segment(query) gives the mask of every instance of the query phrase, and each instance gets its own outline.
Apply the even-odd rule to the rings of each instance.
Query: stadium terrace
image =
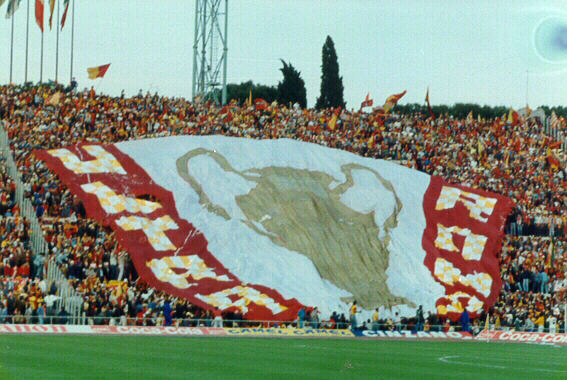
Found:
[[[274,104],[264,107],[231,105],[222,107],[210,102],[193,102],[183,99],[140,94],[132,98],[108,96],[91,91],[74,92],[51,86],[1,86],[0,91],[0,119],[7,139],[0,170],[2,189],[0,230],[2,237],[0,273],[2,293],[0,323],[112,324],[147,326],[212,326],[219,312],[155,289],[139,279],[132,257],[108,226],[88,217],[84,204],[44,163],[31,153],[38,149],[56,149],[86,142],[106,144],[168,136],[219,135],[257,139],[293,139],[346,151],[365,157],[385,159],[431,175],[439,176],[449,183],[492,192],[511,198],[515,206],[506,223],[506,234],[498,257],[502,284],[498,300],[490,310],[484,310],[473,322],[473,332],[480,332],[487,322],[493,327],[520,331],[565,332],[566,272],[565,240],[567,221],[565,210],[566,194],[564,190],[566,157],[561,137],[566,127],[563,119],[556,122],[552,131],[547,120],[529,118],[513,125],[504,119],[476,120],[441,117],[434,120],[422,114],[406,115],[392,114],[380,121],[376,113],[343,111],[331,128],[332,110],[317,110]],[[376,321],[362,320],[357,327],[363,330],[390,331],[418,329],[418,322],[413,315],[396,316],[393,312],[381,315]],[[306,315],[304,321],[315,328],[349,328],[348,314],[339,311],[325,315]],[[450,331],[460,329],[460,323],[437,313],[425,313],[425,331]],[[231,311],[220,314],[223,326],[274,326],[274,322],[252,322],[244,320],[241,313]],[[40,232],[46,242],[45,246],[33,245],[34,234]],[[277,323],[287,326],[301,323],[294,317]],[[147,196],[147,203],[158,200]],[[16,176],[22,187],[16,188]]]

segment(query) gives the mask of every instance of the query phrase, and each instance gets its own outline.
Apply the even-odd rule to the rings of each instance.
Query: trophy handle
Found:
[[[346,178],[345,182],[337,186],[333,191],[337,193],[339,197],[354,185],[354,180],[352,174],[352,170],[365,170],[373,173],[380,182],[385,188],[393,193],[395,199],[396,205],[393,212],[384,223],[385,232],[387,236],[390,230],[398,226],[398,216],[402,209],[403,205],[396,192],[394,187],[391,182],[383,178],[376,170],[356,163],[351,163],[341,166],[341,170]]]
[[[225,172],[229,172],[237,174],[249,181],[253,181],[255,180],[254,176],[248,175],[233,168],[226,158],[219,153],[215,151],[203,148],[196,148],[186,153],[177,159],[176,164],[177,172],[191,187],[197,194],[199,198],[199,204],[205,207],[208,211],[229,221],[231,218],[227,211],[221,206],[213,203],[207,195],[200,184],[189,172],[188,164],[191,159],[202,155],[206,155],[212,158]]]

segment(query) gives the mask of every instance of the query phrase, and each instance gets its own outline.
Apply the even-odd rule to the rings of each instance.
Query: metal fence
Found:
[[[5,160],[8,173],[16,183],[16,201],[19,205],[21,214],[30,224],[30,248],[34,254],[39,254],[46,255],[47,261],[46,269],[44,275],[48,283],[55,282],[59,296],[62,298],[56,302],[56,308],[59,312],[63,306],[72,316],[79,317],[82,305],[82,298],[71,286],[55,261],[49,257],[49,247],[44,237],[40,223],[36,216],[34,207],[29,200],[24,195],[24,185],[20,177],[17,166],[13,158],[10,146],[10,141],[3,122],[0,120],[0,153]]]
[[[85,325],[111,325],[134,326],[161,326],[165,325],[165,321],[163,317],[144,318],[124,316],[118,317],[106,316],[108,317],[96,316],[88,317],[83,312],[80,316],[62,315],[47,315],[42,317],[35,315],[20,315],[0,316],[0,324],[62,324]],[[172,326],[185,327],[256,327],[260,326],[268,328],[287,327],[300,328],[299,321],[277,321],[255,320],[236,320],[224,319],[220,320],[192,318],[176,319],[172,319]],[[303,328],[346,329],[351,328],[349,323],[336,324],[331,327],[324,322],[303,322]]]
[[[157,317],[147,318],[123,316],[118,317],[106,316],[86,316],[84,312],[80,317],[65,315],[48,315],[40,317],[36,315],[22,315],[0,316],[0,323],[21,324],[63,324],[86,325],[109,325],[132,326],[165,326],[165,321],[163,317]],[[351,328],[350,322],[342,322],[332,323],[328,321],[285,321],[251,320],[213,319],[191,318],[173,318],[171,325],[179,327],[243,327],[252,328],[256,327],[271,328],[297,328],[334,330]],[[372,324],[372,323],[360,328],[381,331],[408,331],[415,330],[415,324],[400,323],[396,325],[383,323]],[[432,325],[427,327],[429,331],[444,331],[446,325]],[[456,324],[451,327],[455,331],[461,331],[461,326]]]
[[[22,324],[85,325],[108,326],[166,326],[163,318],[135,318],[126,316],[116,317],[103,317],[99,316],[87,317],[84,313],[80,316],[60,315],[36,316],[22,315],[0,316],[0,324]],[[301,326],[299,321],[234,320],[226,319],[217,320],[211,319],[173,319],[170,325],[176,327],[214,327],[237,328],[279,328],[336,330],[341,329],[351,329],[350,323],[332,323],[325,321],[315,322],[306,320]],[[371,323],[364,326],[358,326],[358,330],[366,330],[386,332],[416,332],[416,325],[406,323],[390,324],[382,323]],[[565,325],[558,325],[554,328],[546,327],[521,328],[517,329],[510,327],[497,327],[490,325],[490,331],[499,331],[537,332],[546,333],[565,333]],[[463,331],[462,324],[454,323],[449,327],[445,325],[426,325],[422,331],[433,332]],[[468,331],[475,335],[481,332],[485,328],[484,324],[471,324]]]

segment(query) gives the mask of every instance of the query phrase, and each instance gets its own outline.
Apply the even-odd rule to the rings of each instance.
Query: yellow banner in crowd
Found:
[[[353,333],[349,330],[345,329],[301,329],[279,328],[224,328],[228,335],[235,336],[308,336],[321,337],[325,336],[330,337],[354,337]]]

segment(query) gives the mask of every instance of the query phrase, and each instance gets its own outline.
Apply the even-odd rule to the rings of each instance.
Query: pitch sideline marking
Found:
[[[511,367],[496,365],[485,364],[479,363],[471,363],[459,361],[451,360],[449,359],[458,358],[461,356],[457,355],[449,355],[447,356],[442,356],[437,360],[450,364],[454,364],[467,365],[481,367],[491,368],[506,369],[510,369]],[[530,370],[549,372],[558,373],[567,373],[567,371],[563,370],[559,370],[540,368],[527,368]]]
[[[449,361],[449,359],[457,358],[460,356],[458,355],[447,355],[449,356],[444,356],[439,358],[440,361],[450,364],[455,364],[468,365],[485,367],[490,368],[507,369],[510,367],[495,365],[484,364],[478,363],[470,363],[458,361],[454,361],[454,360]]]

